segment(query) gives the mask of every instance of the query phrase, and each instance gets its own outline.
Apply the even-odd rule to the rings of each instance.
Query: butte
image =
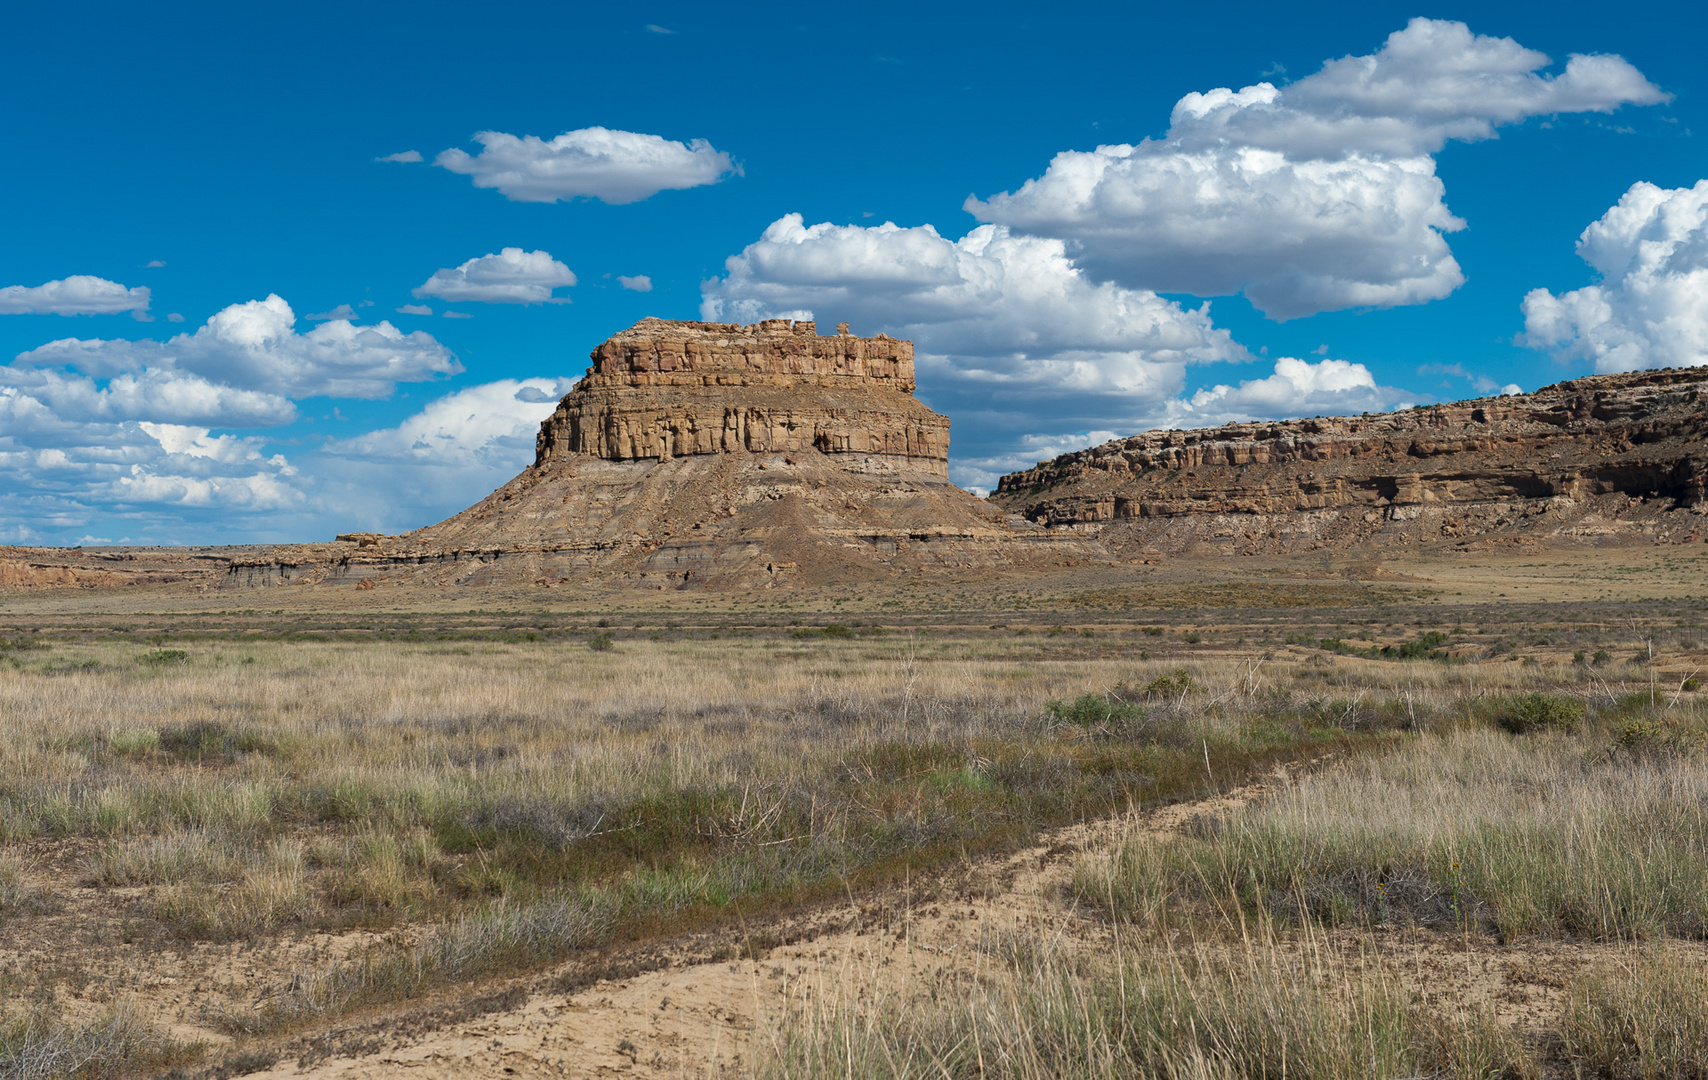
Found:
[[[1011,515],[950,483],[946,469],[950,421],[915,399],[913,344],[902,339],[853,337],[842,323],[834,336],[819,336],[814,322],[776,319],[745,325],[646,318],[593,349],[590,369],[540,427],[534,464],[485,499],[443,522],[402,535],[343,534],[337,544],[274,550],[261,558],[233,562],[230,584],[247,586],[368,579],[425,584],[581,584],[681,588],[855,581],[942,568],[1058,563],[1083,555],[1084,541]]]

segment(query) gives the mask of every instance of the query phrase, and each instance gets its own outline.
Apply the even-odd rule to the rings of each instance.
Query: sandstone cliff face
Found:
[[[1002,478],[992,501],[1048,527],[1124,526],[1104,535],[1169,547],[1214,540],[1227,550],[1259,551],[1383,541],[1409,542],[1510,532],[1580,539],[1635,532],[1688,536],[1701,528],[1708,468],[1708,368],[1589,377],[1520,396],[1484,399],[1371,416],[1235,425],[1196,431],[1156,431],[1090,448]]]
[[[743,587],[830,583],[941,568],[1060,563],[1094,556],[1082,539],[1016,519],[948,482],[946,467],[949,421],[914,399],[913,344],[884,337],[820,336],[812,322],[765,321],[751,326],[646,319],[595,348],[590,370],[540,428],[534,465],[480,503],[437,525],[395,537],[348,533],[335,544],[281,550],[232,564],[232,585],[387,582],[635,585],[654,588]]]
[[[757,454],[802,452],[870,454],[907,458],[946,477],[949,420],[915,400],[912,342],[850,336],[844,323],[835,337],[820,337],[811,321],[768,320],[749,326],[647,319],[595,348],[589,373],[543,425],[536,444],[536,468],[564,455],[585,455],[614,461],[742,452]]]

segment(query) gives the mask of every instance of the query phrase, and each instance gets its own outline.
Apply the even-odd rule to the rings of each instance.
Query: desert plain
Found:
[[[1047,1076],[1470,1075],[1698,1075],[1705,1060],[1703,941],[1708,932],[1708,711],[1697,688],[1708,664],[1708,544],[1509,550],[1414,548],[919,575],[833,587],[654,592],[612,588],[309,585],[236,591],[201,581],[9,590],[0,600],[3,1053],[13,1075],[346,1076]]]

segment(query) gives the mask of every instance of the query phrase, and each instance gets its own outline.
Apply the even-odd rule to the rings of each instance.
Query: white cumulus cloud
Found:
[[[1558,359],[1590,361],[1598,373],[1708,364],[1708,179],[1689,188],[1665,189],[1646,182],[1635,183],[1608,212],[1581,233],[1576,250],[1601,278],[1601,282],[1557,295],[1538,287],[1521,302],[1526,325],[1520,343],[1553,353]]]
[[[646,293],[652,291],[653,285],[650,277],[646,275],[623,276],[619,275],[617,280],[625,290]]]
[[[476,187],[497,189],[512,201],[547,202],[593,197],[614,205],[640,201],[662,190],[675,190],[716,183],[737,169],[730,158],[700,138],[684,144],[649,134],[594,127],[565,132],[550,140],[490,131],[479,132],[473,137],[483,148],[476,156],[454,148],[441,152],[433,163],[455,173],[471,176]]]
[[[801,214],[789,214],[769,225],[760,239],[726,261],[726,276],[703,283],[702,318],[744,321],[808,313],[857,323],[858,333],[884,331],[916,340],[920,352],[943,357],[956,369],[987,382],[1021,383],[1032,389],[1061,387],[1120,391],[1150,382],[1146,367],[1246,358],[1245,350],[1212,324],[1206,308],[1188,309],[1150,293],[1092,282],[1072,264],[1061,241],[1015,235],[999,226],[980,226],[956,242],[943,237],[932,227],[805,225]]]
[[[1328,61],[1319,72],[1279,89],[1270,83],[1188,94],[1175,106],[1165,138],[1059,153],[1042,176],[985,200],[969,197],[965,208],[981,220],[1071,242],[1074,259],[1096,278],[1132,287],[1218,296],[1243,290],[1254,305],[1278,320],[1336,309],[1414,304],[1444,297],[1465,280],[1444,236],[1465,226],[1448,209],[1432,155],[1448,141],[1493,138],[1497,127],[1542,114],[1613,110],[1623,104],[1654,104],[1668,97],[1618,56],[1572,56],[1561,75],[1540,74],[1550,59],[1509,39],[1474,35],[1464,24],[1415,18],[1373,54]]]
[[[553,412],[559,399],[573,386],[570,379],[505,379],[469,387],[437,399],[395,426],[327,443],[310,465],[320,476],[323,503],[341,514],[342,528],[409,529],[432,523],[477,501],[532,463],[539,424]],[[386,500],[376,501],[371,494],[378,489],[387,492]]]
[[[950,476],[969,487],[989,488],[1001,474],[1058,453],[1154,427],[1201,426],[1235,420],[1386,410],[1416,397],[1378,384],[1366,366],[1337,359],[1277,359],[1271,376],[1184,393],[1188,366],[1252,360],[1248,352],[1211,321],[1208,304],[1193,309],[1144,291],[1094,281],[1074,264],[1063,241],[1015,234],[1001,226],[982,225],[955,242],[930,227],[809,225],[793,213],[773,223],[760,239],[726,261],[726,274],[703,284],[702,319],[749,322],[775,316],[851,322],[857,334],[887,333],[916,341],[921,396],[956,419]]]
[[[564,263],[555,260],[544,250],[526,251],[518,247],[506,247],[499,252],[468,260],[458,267],[439,269],[421,286],[412,291],[417,298],[434,297],[452,301],[470,301],[490,303],[567,303],[569,299],[552,297],[553,288],[576,285],[577,277]]]
[[[149,308],[151,297],[149,287],[129,287],[92,275],[74,275],[32,287],[14,285],[0,288],[0,313],[78,315],[132,312],[140,316]]]
[[[1250,359],[1248,352],[1211,321],[1208,304],[1191,309],[1147,291],[1094,282],[1073,264],[1061,240],[1015,235],[1002,226],[979,226],[957,242],[930,227],[811,225],[792,213],[769,225],[760,239],[726,261],[725,276],[703,283],[702,317],[709,320],[750,322],[769,317],[817,317],[827,333],[831,322],[849,321],[857,334],[882,332],[915,341],[922,397],[956,419],[956,453],[978,459],[1009,452],[1022,437],[1120,428],[1181,392],[1187,365]]]
[[[26,398],[40,407],[39,419],[52,418],[51,424],[133,420],[240,427],[267,427],[288,424],[296,418],[295,405],[283,396],[216,383],[195,374],[163,369],[147,369],[119,374],[100,386],[91,376],[61,370],[15,366],[0,367],[0,393],[12,392],[15,408],[23,408]],[[20,428],[37,426],[17,416]]]
[[[387,321],[361,328],[342,318],[325,322],[304,334],[294,331],[295,314],[283,298],[270,294],[266,299],[231,305],[217,313],[193,333],[179,334],[166,341],[109,339],[61,339],[20,355],[15,366],[68,366],[94,376],[131,374],[141,370],[184,372],[227,386],[292,398],[315,396],[379,398],[389,395],[397,383],[422,381],[458,373],[463,369],[453,353],[424,332],[404,334]]]
[[[1378,412],[1413,405],[1415,396],[1399,389],[1380,386],[1364,364],[1329,358],[1314,362],[1287,357],[1276,359],[1272,376],[1242,381],[1236,386],[1220,384],[1196,391],[1189,397],[1169,403],[1166,421],[1158,426],[1183,428],[1215,426],[1226,423],[1311,416],[1340,416],[1368,412]]]

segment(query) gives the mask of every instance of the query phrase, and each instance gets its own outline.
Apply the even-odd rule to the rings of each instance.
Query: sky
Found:
[[[950,477],[977,492],[1038,459],[1151,428],[1382,410],[1535,388],[1589,373],[1708,363],[1708,73],[1699,62],[1702,20],[1683,4],[1464,4],[919,4],[43,5],[11,12],[0,45],[0,129],[10,156],[0,192],[0,544],[265,544],[422,527],[461,510],[532,463],[534,433],[602,340],[646,316],[734,321],[793,316],[916,341],[920,399],[951,418]]]

